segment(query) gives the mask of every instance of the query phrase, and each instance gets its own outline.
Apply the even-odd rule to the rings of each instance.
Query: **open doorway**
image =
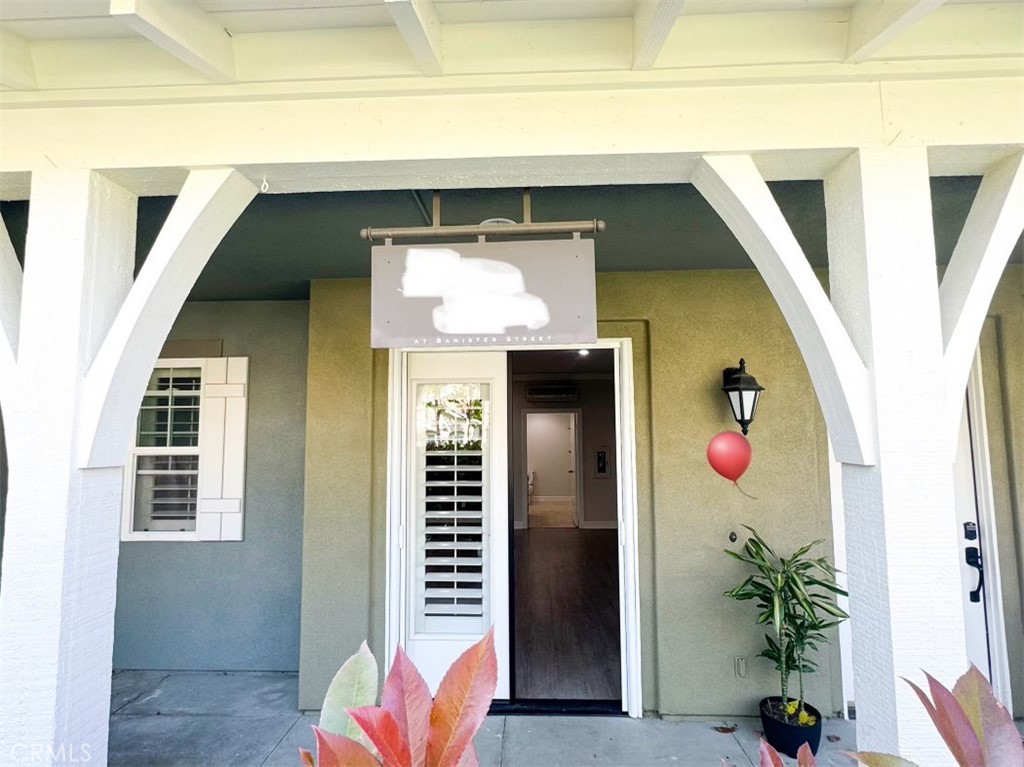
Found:
[[[576,443],[581,432],[582,410],[563,411],[530,409],[525,411],[524,438],[527,492],[527,509],[526,528],[578,528],[582,509],[582,485],[577,480],[581,473],[579,464],[580,452]]]
[[[620,639],[618,516],[618,484],[616,475],[616,399],[614,351],[595,348],[582,355],[579,350],[512,352],[510,356],[510,405],[513,506],[512,562],[514,571],[512,608],[513,700],[528,706],[622,710],[622,658]]]

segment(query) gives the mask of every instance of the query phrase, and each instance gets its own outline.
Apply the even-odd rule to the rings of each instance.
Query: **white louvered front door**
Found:
[[[405,648],[434,691],[450,664],[493,625],[499,665],[498,698],[509,698],[509,630],[507,432],[507,365],[505,352],[454,352],[408,354],[406,395],[407,435],[404,461],[406,469],[406,512],[404,516],[405,583],[403,632]]]

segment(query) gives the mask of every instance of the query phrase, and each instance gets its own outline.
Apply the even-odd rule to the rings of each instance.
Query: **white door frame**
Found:
[[[579,527],[583,528],[584,510],[584,502],[582,480],[582,432],[583,408],[555,407],[550,408],[534,407],[525,407],[520,410],[521,416],[519,425],[521,438],[518,453],[514,460],[520,469],[518,482],[513,481],[517,504],[526,501],[525,525],[517,529],[524,529],[529,527],[528,487],[523,484],[524,470],[528,470],[528,452],[527,433],[528,414],[573,414],[575,418],[573,439],[574,459],[574,505],[574,516]]]
[[[593,344],[530,346],[529,350],[610,349],[614,351],[616,390],[616,477],[618,492],[618,514],[620,626],[620,645],[622,676],[622,708],[630,717],[639,718],[643,712],[641,672],[640,612],[638,556],[636,454],[632,343],[630,338],[601,339]],[[391,349],[389,356],[386,529],[385,642],[388,668],[401,639],[404,593],[402,523],[406,502],[406,488],[403,457],[406,446],[407,399],[405,393],[407,374],[407,355],[412,352],[446,353],[445,349],[412,349]],[[525,347],[479,346],[480,351],[523,351]],[[457,347],[449,351],[467,352],[468,347]]]

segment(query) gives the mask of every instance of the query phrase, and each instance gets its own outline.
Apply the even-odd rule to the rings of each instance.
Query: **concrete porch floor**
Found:
[[[297,675],[288,673],[120,671],[113,675],[110,727],[109,766],[118,767],[299,767],[298,747],[313,748],[312,726],[319,719],[297,714]],[[756,767],[759,723],[755,718],[671,721],[594,717],[491,716],[476,738],[481,767],[637,767],[666,764],[684,767],[720,767],[722,758],[729,767]],[[839,752],[855,748],[854,722],[828,719],[818,757],[819,765],[854,765]],[[735,732],[719,733],[715,728],[736,725]]]

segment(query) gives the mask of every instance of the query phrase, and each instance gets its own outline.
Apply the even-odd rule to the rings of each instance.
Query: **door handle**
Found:
[[[974,603],[980,602],[981,595],[981,591],[984,585],[984,572],[981,552],[979,548],[974,546],[965,548],[965,560],[967,565],[977,569],[979,577],[977,587],[969,593],[970,601]]]

